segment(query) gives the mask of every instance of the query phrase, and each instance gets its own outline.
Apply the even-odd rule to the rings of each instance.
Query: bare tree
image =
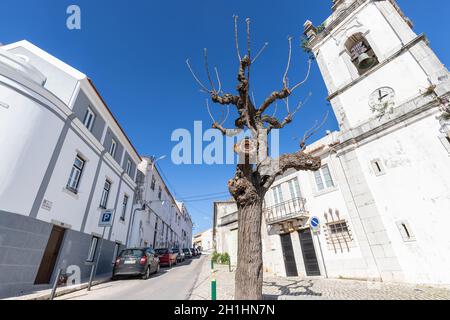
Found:
[[[292,122],[294,116],[303,104],[299,103],[293,111],[289,106],[289,98],[295,90],[301,87],[308,79],[312,61],[308,60],[308,70],[306,76],[302,81],[290,86],[288,76],[291,63],[292,51],[292,37],[287,38],[289,48],[287,65],[281,80],[281,90],[272,92],[257,108],[250,86],[251,67],[267,47],[267,42],[253,58],[250,47],[250,20],[246,18],[246,37],[247,52],[243,57],[239,48],[238,29],[238,17],[234,16],[235,43],[239,65],[237,80],[237,94],[227,93],[223,91],[218,69],[214,67],[214,74],[210,70],[207,50],[204,51],[204,66],[208,85],[204,84],[196,74],[188,59],[186,63],[195,80],[203,92],[207,93],[212,101],[226,109],[222,120],[216,122],[207,100],[206,106],[213,123],[213,127],[221,131],[223,135],[233,136],[241,130],[246,129],[250,131],[252,137],[244,139],[235,146],[235,150],[241,157],[234,178],[228,181],[229,191],[237,203],[239,227],[238,232],[238,256],[235,283],[235,299],[243,299],[258,300],[262,299],[263,270],[261,232],[263,210],[262,209],[264,196],[277,177],[283,175],[288,169],[317,171],[321,166],[320,158],[312,156],[305,152],[307,140],[326,122],[318,123],[306,133],[300,143],[300,150],[292,154],[285,154],[276,159],[272,159],[268,154],[267,141],[267,135],[274,129],[281,129]],[[239,116],[235,121],[233,130],[225,128],[225,123],[228,117],[230,105],[235,107]],[[280,119],[275,116],[279,103],[284,104],[288,113],[284,118]],[[271,105],[276,110],[271,114],[266,114]]]

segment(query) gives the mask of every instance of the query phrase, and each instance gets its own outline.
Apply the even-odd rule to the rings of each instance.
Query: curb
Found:
[[[3,299],[6,300],[17,300],[38,301],[49,300],[51,296],[51,290],[47,293],[38,294],[40,293],[31,294],[18,297]],[[55,294],[55,298],[58,297],[86,289],[88,287],[88,283],[84,283],[82,284],[68,287],[64,287],[57,290]],[[110,277],[102,279],[93,281],[91,287],[97,286],[97,285],[105,283],[110,282]]]

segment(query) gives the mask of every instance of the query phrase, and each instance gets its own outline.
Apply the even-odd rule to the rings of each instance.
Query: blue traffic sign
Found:
[[[99,227],[107,227],[112,225],[114,213],[114,210],[106,210],[100,215]]]
[[[317,217],[313,217],[310,222],[310,225],[314,228],[315,228],[319,227],[320,223],[319,219]]]

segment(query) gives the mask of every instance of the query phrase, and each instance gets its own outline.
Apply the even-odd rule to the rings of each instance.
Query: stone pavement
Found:
[[[52,289],[44,289],[46,290],[41,290],[31,293],[26,294],[21,296],[2,299],[4,300],[49,300],[51,296]],[[88,286],[88,281],[86,280],[80,284],[68,286],[58,287],[55,294],[55,298],[64,295],[86,289]],[[111,277],[110,273],[107,274],[99,275],[93,281],[91,286],[93,287],[110,281]]]
[[[316,278],[309,279],[276,277],[265,273],[263,292],[265,299],[292,300],[450,300],[450,288],[445,288],[405,284],[396,284],[365,281]],[[204,260],[199,276],[190,296],[190,300],[207,300],[211,299],[211,276],[210,257]],[[216,265],[217,295],[217,300],[232,300],[234,293],[234,266],[231,274],[226,266]]]

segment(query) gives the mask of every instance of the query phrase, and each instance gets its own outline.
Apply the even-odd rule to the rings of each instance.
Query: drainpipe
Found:
[[[130,230],[126,243],[127,246],[130,246],[130,243],[129,243],[133,229],[135,217],[136,212],[139,211],[145,211],[146,209],[146,204],[143,204],[142,208],[135,208],[133,211],[133,213],[131,219]]]

